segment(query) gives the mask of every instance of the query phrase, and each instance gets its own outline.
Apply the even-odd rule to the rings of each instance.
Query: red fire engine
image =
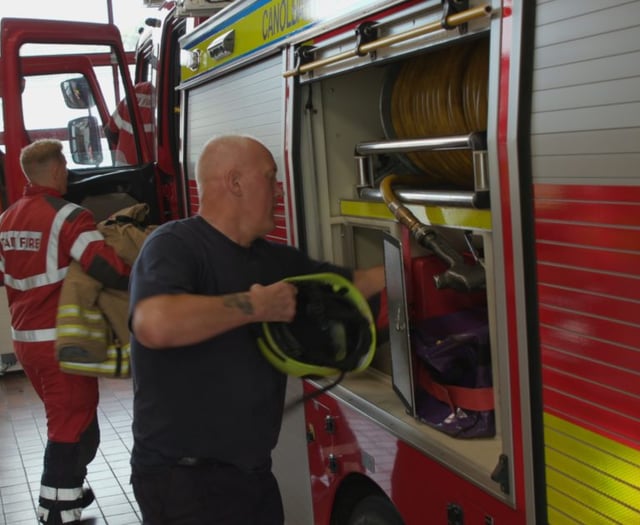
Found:
[[[66,116],[54,128],[69,145],[76,182],[70,194],[80,202],[123,194],[151,202],[159,220],[198,212],[194,165],[204,141],[218,133],[248,133],[260,139],[274,152],[284,195],[273,240],[298,245],[315,257],[357,267],[385,264],[387,284],[378,313],[379,344],[372,367],[287,413],[275,461],[289,522],[297,525],[552,524],[640,524],[640,200],[639,157],[640,1],[578,2],[567,1],[354,0],[347,2],[300,0],[181,1],[159,10],[138,48],[135,81],[152,81],[156,97],[156,157],[139,141],[139,163],[116,167],[102,130],[122,94],[127,96],[138,137],[143,125],[125,69],[93,55],[77,58],[62,91],[46,101],[63,100],[78,87],[80,120]],[[30,125],[21,104],[34,76],[65,62],[54,55],[40,64],[18,54],[21,42],[57,43],[76,26],[6,41],[4,25],[1,68],[4,121],[19,123],[2,134],[7,156],[39,133],[41,124]],[[289,380],[292,401],[327,385],[322,379]],[[120,71],[123,79],[113,85],[90,73],[89,63]],[[5,174],[8,203],[20,193],[15,159]],[[127,61],[111,33],[93,42],[109,46],[120,63]],[[299,453],[307,460],[292,464]]]
[[[346,2],[239,0],[182,36],[181,108],[184,176],[192,190],[194,161],[204,141],[213,134],[238,131],[259,136],[275,153],[285,194],[276,238],[302,247],[314,256],[362,268],[384,262],[388,285],[379,318],[380,344],[372,367],[306,403],[304,411],[289,413],[277,455],[285,501],[292,506],[310,485],[313,517],[288,509],[292,524],[442,524],[640,523],[640,307],[640,180],[638,176],[640,113],[635,85],[640,77],[640,2],[500,1],[429,1],[357,0]],[[298,446],[307,452],[309,471],[295,479],[288,460]],[[307,394],[325,385],[321,380],[304,380]]]

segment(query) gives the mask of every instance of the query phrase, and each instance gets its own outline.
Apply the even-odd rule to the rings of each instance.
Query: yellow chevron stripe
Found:
[[[550,523],[575,523],[565,519],[574,519],[577,523],[594,524],[640,524],[640,452],[552,415],[544,414],[547,489]]]
[[[596,523],[593,519],[593,515],[598,515],[601,523],[611,523],[625,525],[640,523],[640,513],[637,508],[635,510],[598,492],[591,487],[589,479],[578,480],[548,467],[546,471],[548,490],[547,488],[548,505],[562,511],[566,509],[565,503],[558,504],[557,493],[563,494],[565,498],[574,501],[572,515],[579,523],[588,524]]]
[[[580,459],[587,464],[596,465],[605,465],[605,471],[640,490],[640,451],[627,446],[552,415],[544,413],[545,433],[545,446],[560,451],[571,451],[570,455]]]
[[[609,472],[603,472],[599,470],[599,466],[604,465],[604,462],[586,464],[582,463],[583,457],[579,460],[556,451],[547,447],[545,450],[546,460],[548,465],[562,473],[566,473],[577,480],[583,481],[588,480],[591,487],[595,490],[613,499],[620,501],[632,501],[634,497],[638,497],[638,487],[618,479]]]
[[[547,493],[549,500],[550,506],[548,514],[549,525],[584,525],[588,523],[590,525],[611,525],[616,523],[595,512],[587,511],[573,500],[558,492],[552,490]]]
[[[555,525],[574,524],[609,525],[615,524],[615,522],[590,509],[584,507],[573,499],[553,489],[549,489],[547,493],[550,508],[548,518],[549,523]]]

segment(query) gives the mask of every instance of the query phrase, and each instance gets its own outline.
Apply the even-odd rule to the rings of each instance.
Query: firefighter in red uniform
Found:
[[[116,145],[115,156],[115,165],[131,165],[139,163],[135,139],[131,122],[131,114],[126,99],[122,99],[111,116],[105,128],[105,133],[112,143]],[[151,82],[141,82],[136,84],[134,88],[144,128],[144,134],[149,150],[153,151],[155,128],[153,110],[153,87]]]
[[[9,304],[14,350],[27,376],[45,405],[48,439],[45,450],[38,511],[39,522],[52,525],[80,523],[81,511],[95,499],[90,488],[82,488],[88,465],[95,456],[99,443],[99,431],[97,419],[98,391],[98,378],[61,373],[55,355],[56,317],[61,286],[71,260],[77,260],[86,272],[110,288],[127,289],[130,269],[106,243],[89,211],[62,198],[67,189],[67,170],[61,142],[44,138],[22,149],[20,161],[28,182],[23,196],[0,216],[0,266]]]

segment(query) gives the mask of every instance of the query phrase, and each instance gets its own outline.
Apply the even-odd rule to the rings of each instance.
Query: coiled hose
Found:
[[[411,58],[401,66],[393,82],[390,94],[387,128],[397,139],[428,138],[471,133],[487,130],[488,39],[481,38]],[[405,154],[424,176],[420,178],[439,185],[452,185],[461,189],[474,189],[474,184],[472,155],[470,151],[459,150],[440,152],[413,152]]]

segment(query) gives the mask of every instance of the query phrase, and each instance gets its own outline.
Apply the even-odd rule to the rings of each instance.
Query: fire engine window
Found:
[[[113,66],[114,55],[108,46],[67,46],[48,46],[46,50],[48,71],[44,74],[29,74],[32,69],[42,73],[45,67],[39,57],[31,57],[36,49],[42,50],[42,46],[31,44],[20,50],[25,72],[22,95],[24,126],[30,140],[51,137],[62,140],[69,168],[82,175],[82,169],[140,164],[139,136],[150,135],[149,140],[152,144],[154,127],[151,121],[151,93],[142,93],[144,87],[138,86],[137,100],[143,116],[149,117],[148,130],[133,125],[120,68]],[[80,47],[84,54],[70,54]]]
[[[108,153],[109,147],[102,129],[102,118],[96,103],[97,95],[91,91],[85,77],[80,74],[62,74],[26,76],[22,96],[24,125],[30,140],[51,137],[61,140],[64,146],[64,151],[70,169],[110,165],[109,155],[98,154],[104,151]],[[74,147],[70,143],[70,137],[87,140],[83,142],[91,146],[84,155],[78,156]],[[89,139],[91,131],[94,135],[93,145]]]

